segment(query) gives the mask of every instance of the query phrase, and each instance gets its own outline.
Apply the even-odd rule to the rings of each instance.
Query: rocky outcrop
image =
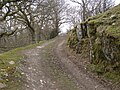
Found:
[[[105,71],[118,70],[116,71],[120,73],[120,10],[120,5],[117,6],[111,9],[104,13],[97,15],[98,16],[87,18],[89,19],[85,21],[87,22],[80,23],[80,25],[76,26],[75,30],[74,31],[76,30],[77,34],[76,32],[77,42],[76,46],[78,44],[79,48],[84,46],[85,42],[89,42],[88,45],[90,60],[92,64],[96,64],[103,63],[101,64],[105,66],[103,66]],[[76,40],[72,40],[71,38],[71,42],[73,42]],[[79,49],[80,51],[84,49],[84,48],[80,49]],[[83,40],[86,40],[84,43]],[[74,48],[76,49],[78,48]]]
[[[104,13],[94,17],[90,18],[86,21],[87,26],[88,26],[87,30],[90,44],[91,48],[90,52],[91,51],[92,52],[90,57],[91,57],[92,64],[93,63],[98,63],[102,61],[109,63],[107,62],[109,62],[113,68],[116,67],[118,67],[119,64],[117,63],[120,63],[120,25],[119,27],[120,23],[119,21],[120,14],[119,14],[120,12],[115,11],[120,9],[120,5],[116,7]]]

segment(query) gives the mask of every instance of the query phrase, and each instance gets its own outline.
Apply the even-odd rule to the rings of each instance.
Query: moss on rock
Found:
[[[89,17],[86,21],[81,23],[81,25],[83,24],[87,25],[87,37],[82,38],[81,40],[78,40],[77,37],[76,28],[75,28],[69,32],[68,43],[69,47],[75,49],[77,49],[76,48],[78,44],[82,44],[77,47],[81,47],[82,47],[81,52],[83,52],[85,48],[84,47],[84,46],[90,49],[90,58],[93,65],[94,63],[95,70],[93,70],[104,75],[109,78],[114,79],[116,82],[115,78],[116,80],[115,76],[120,76],[120,5],[117,6],[113,8],[112,8],[104,13],[99,14],[99,15],[93,17]],[[85,38],[88,38],[87,43],[89,45],[86,45],[86,41],[84,42],[83,40],[87,39]],[[117,75],[116,73],[117,71]],[[109,76],[110,74],[110,78]],[[77,48],[78,49],[80,48]],[[112,73],[113,72],[115,73]]]
[[[93,53],[94,58],[92,64],[94,64],[94,71],[98,73],[98,72],[102,73],[106,77],[113,80],[113,81],[117,81],[116,78],[116,76],[120,79],[119,75],[120,77],[120,10],[120,5],[117,6],[111,9],[106,12],[93,17],[90,17],[86,22],[88,25],[88,31],[89,37],[92,43],[92,47],[94,47],[90,50],[94,52]]]
[[[71,30],[70,30],[68,34],[68,39],[67,43],[69,47],[75,50],[79,41],[77,37],[76,28],[75,28]]]

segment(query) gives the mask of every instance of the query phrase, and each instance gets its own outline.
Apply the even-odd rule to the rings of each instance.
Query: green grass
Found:
[[[35,47],[38,45],[42,44],[43,43],[45,42],[43,41],[40,42],[40,43],[29,45],[25,47],[15,48],[17,49],[11,50],[10,51],[0,54],[0,69],[4,69],[8,67],[8,66],[12,66],[8,63],[11,61],[14,61],[17,65],[17,62],[23,59],[24,57],[24,55],[20,54],[21,51],[34,48]]]
[[[120,38],[120,26],[118,25],[114,25],[116,26],[110,25],[112,26],[108,26],[106,30],[106,32],[107,34],[117,38]]]
[[[97,29],[97,28],[103,26],[101,27],[105,27],[106,25],[106,30],[104,30],[107,35],[110,36],[117,38],[120,38],[120,25],[119,27],[120,23],[120,12],[119,8],[120,10],[120,5],[119,5],[115,7],[110,9],[103,13],[97,15],[93,17],[89,17],[86,22],[90,25],[92,26],[95,26],[90,29],[92,29],[93,32],[94,27]],[[100,31],[103,29],[98,30]]]
[[[115,83],[119,83],[120,81],[120,73],[119,73],[116,71],[105,71],[105,70],[103,66],[104,65],[98,64],[99,65],[91,64],[90,65],[89,64],[87,68],[94,73],[95,73],[100,76],[101,76],[110,81],[114,84]]]
[[[20,72],[14,72],[16,71],[16,67],[18,66],[20,61],[24,59],[25,57],[21,52],[25,50],[34,48],[39,45],[43,44],[45,41],[42,41],[36,44],[32,44],[25,47],[22,47],[14,49],[4,53],[0,54],[0,78],[1,76],[2,80],[0,80],[0,82],[7,84],[9,86],[4,90],[17,90],[19,88],[20,84],[19,85],[19,80],[16,79],[19,79],[21,76]],[[16,63],[11,65],[9,63],[10,61],[14,61]],[[8,76],[5,75],[8,74]]]
[[[106,74],[105,72],[103,76],[109,80],[113,83],[117,83],[120,82],[120,75],[116,72],[106,72]]]

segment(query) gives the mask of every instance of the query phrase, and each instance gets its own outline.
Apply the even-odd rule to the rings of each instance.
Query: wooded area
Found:
[[[82,21],[86,21],[87,18],[103,12],[107,10],[111,7],[114,6],[114,2],[111,0],[84,0],[80,1],[76,0],[70,0],[70,1],[78,4],[78,7],[74,7],[70,5],[66,4],[67,3],[63,0],[24,0],[1,0],[0,3],[0,41],[1,47],[6,46],[20,46],[20,43],[22,44],[21,46],[31,43],[38,42],[41,40],[53,38],[53,37],[57,36],[60,31],[60,28],[61,24],[66,23],[73,25]],[[9,43],[10,42],[13,44],[9,45]]]
[[[22,88],[32,88],[32,90],[67,90],[120,90],[115,88],[112,86],[119,87],[120,79],[120,5],[115,6],[115,0],[54,0],[0,0],[0,88],[6,88],[6,90],[13,90],[14,87],[17,88],[23,86]],[[67,34],[61,34],[61,29],[65,30],[65,27],[67,27]],[[101,82],[104,82],[108,84],[103,85]],[[16,82],[15,86],[12,84]],[[48,88],[49,85],[52,89]],[[19,65],[21,65],[19,69]],[[21,89],[19,90],[25,90]]]
[[[38,42],[41,40],[44,40],[53,38],[57,36],[60,31],[59,28],[62,23],[62,14],[65,7],[64,1],[62,0],[1,0],[0,3],[0,46],[3,47],[12,47],[23,46],[27,44]]]

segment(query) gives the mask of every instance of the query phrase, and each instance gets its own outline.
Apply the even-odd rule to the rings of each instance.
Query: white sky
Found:
[[[61,26],[61,31],[64,33],[66,33],[69,28],[69,24],[65,24]],[[69,0],[65,0],[67,4],[69,4],[73,6],[76,6],[78,4],[73,3]],[[115,0],[115,4],[117,5],[120,4],[120,0]],[[79,1],[80,0],[78,0],[78,1]]]
[[[117,5],[120,4],[120,0],[115,0],[115,4]]]

